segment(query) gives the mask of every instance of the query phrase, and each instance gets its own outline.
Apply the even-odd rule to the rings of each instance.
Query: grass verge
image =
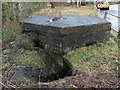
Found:
[[[96,72],[109,73],[113,74],[116,73],[117,75],[117,72],[115,72],[115,68],[116,69],[118,65],[116,64],[118,64],[117,59],[118,61],[118,50],[117,37],[117,33],[114,31],[111,32],[111,36],[109,40],[109,41],[102,43],[98,43],[93,45],[87,46],[89,47],[84,47],[78,48],[75,50],[71,51],[64,56],[71,62],[75,69],[77,69],[81,71],[86,72],[90,71],[90,73],[95,71]]]

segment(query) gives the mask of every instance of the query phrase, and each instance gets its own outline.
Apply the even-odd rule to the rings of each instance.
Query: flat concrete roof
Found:
[[[90,26],[88,25],[102,24],[109,23],[109,22],[103,19],[97,17],[87,16],[82,16],[68,15],[65,15],[61,16],[40,16],[26,19],[20,23],[26,24],[30,24],[46,26],[56,27],[63,28],[69,27],[84,26],[88,26],[86,25]]]

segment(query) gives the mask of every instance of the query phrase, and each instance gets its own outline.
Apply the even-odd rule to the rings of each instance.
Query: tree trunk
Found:
[[[77,0],[77,7],[80,7],[81,5],[81,0]]]
[[[51,6],[51,8],[59,7],[60,6],[64,6],[64,2],[50,2]]]
[[[80,2],[80,7],[81,5],[81,0],[79,0]]]

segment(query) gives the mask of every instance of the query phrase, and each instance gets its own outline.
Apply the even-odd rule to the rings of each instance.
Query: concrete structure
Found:
[[[27,19],[21,22],[22,32],[25,33],[31,33],[34,38],[33,42],[40,48],[41,48],[52,54],[58,54],[62,55],[67,52],[76,48],[77,47],[79,47],[91,44],[93,43],[102,42],[105,40],[108,40],[109,36],[109,33],[111,29],[111,23],[107,22],[107,21],[96,17],[84,16],[63,16],[59,17],[43,16],[39,16],[41,17],[30,18],[32,19]]]
[[[41,81],[43,78],[43,82],[45,80],[51,79],[52,80],[59,78],[62,78],[66,76],[72,75],[72,68],[73,70],[71,63],[63,57],[65,53],[66,53],[76,48],[88,45],[99,42],[102,42],[109,39],[110,32],[111,28],[111,23],[108,22],[102,19],[96,17],[84,16],[60,16],[56,17],[48,16],[38,16],[40,17],[36,17],[29,19],[27,19],[21,22],[21,30],[22,34],[28,35],[33,43],[34,43],[34,47],[37,47],[38,50],[43,49],[45,53],[46,51],[46,56],[43,61],[44,63],[47,67],[49,71],[45,72],[47,73],[42,77],[41,75]]]

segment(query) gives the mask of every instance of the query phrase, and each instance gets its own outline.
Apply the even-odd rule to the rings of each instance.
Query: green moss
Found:
[[[34,36],[33,35],[35,34],[31,35],[29,33],[27,34],[22,34],[21,37],[22,37],[21,42],[21,46],[26,50],[34,50],[35,49],[34,45],[34,41],[33,43],[34,39],[33,40]]]
[[[34,66],[32,67],[36,66],[34,67],[38,66],[40,68],[44,68],[45,65],[44,64],[43,59],[45,55],[45,53],[36,51],[37,50],[31,50],[33,51],[29,50],[26,50],[22,48],[23,49],[20,49],[18,53],[16,55],[16,59],[15,59],[17,63],[27,66]]]
[[[21,48],[17,54],[16,53],[15,59],[16,63],[20,65],[22,65],[26,67],[34,67],[32,68],[36,67],[45,71],[48,75],[52,73],[56,73],[60,71],[61,69],[62,71],[63,63],[63,62],[61,58],[55,57],[55,59],[48,57],[45,52],[39,52],[36,50],[29,50],[22,48],[22,50]]]
[[[33,45],[30,43],[24,42],[23,44],[22,42],[22,47],[27,50],[33,50],[35,48],[31,46]]]

